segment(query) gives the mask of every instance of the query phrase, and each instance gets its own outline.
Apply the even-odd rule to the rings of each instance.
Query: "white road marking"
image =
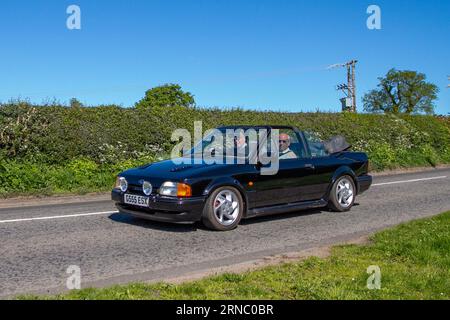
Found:
[[[436,177],[432,177],[428,178],[416,179],[400,181],[396,181],[384,183],[372,184],[372,186],[380,186],[397,184],[412,183],[414,182],[427,181],[447,178],[447,176],[440,176]]]
[[[0,220],[0,224],[5,223],[24,222],[28,221],[47,220],[59,219],[68,218],[80,217],[89,216],[101,215],[112,214],[117,213],[117,211],[108,211],[106,212],[87,213],[79,214],[66,215],[54,216],[42,217],[30,218],[18,219],[4,220]]]
[[[107,211],[105,212],[84,213],[78,214],[66,215],[52,216],[44,217],[28,218],[18,219],[4,220],[0,220],[0,224],[20,222],[38,221],[47,220],[61,219],[70,218],[90,216],[104,215],[117,213],[117,211]],[[398,184],[410,183],[423,181],[427,181],[447,178],[447,176],[437,176],[439,177],[434,177],[418,179],[399,181],[388,182],[384,183],[372,184],[372,186],[380,186]]]

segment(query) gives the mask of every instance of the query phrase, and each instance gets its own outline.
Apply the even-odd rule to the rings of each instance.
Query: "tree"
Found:
[[[437,94],[439,90],[437,86],[431,83],[427,82],[425,74],[414,71],[400,71],[395,69],[391,69],[384,78],[379,78],[380,82],[377,89],[371,91],[363,97],[364,110],[370,112],[381,112],[398,114],[403,113],[409,114],[414,113],[420,113],[433,114],[435,106],[434,102],[437,98]]]
[[[179,85],[175,84],[168,84],[156,87],[151,89],[146,92],[145,97],[136,104],[136,108],[161,107],[169,107],[178,106],[191,107],[195,106],[195,102],[194,97],[191,93],[183,91]]]
[[[79,100],[75,98],[71,98],[69,102],[70,107],[73,108],[79,108],[83,107],[83,105]]]

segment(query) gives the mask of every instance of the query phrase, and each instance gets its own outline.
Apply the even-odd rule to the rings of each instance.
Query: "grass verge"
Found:
[[[177,285],[164,283],[154,284],[133,284],[100,289],[91,288],[51,297],[29,296],[18,297],[22,299],[174,299],[450,299],[450,211],[435,217],[414,221],[378,233],[371,237],[369,245],[347,245],[333,247],[330,257],[323,259],[313,257],[294,263],[287,263],[241,274],[225,274],[198,281]],[[379,266],[381,270],[381,290],[370,290],[366,287],[369,276],[367,272],[368,266]]]

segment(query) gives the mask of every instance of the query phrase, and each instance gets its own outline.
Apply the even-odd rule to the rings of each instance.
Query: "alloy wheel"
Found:
[[[235,222],[239,215],[240,210],[239,199],[237,195],[236,195],[234,191],[227,189],[225,189],[218,193],[214,200],[213,204],[214,216],[221,225],[226,226],[230,226]]]
[[[336,198],[340,206],[344,207],[342,208],[347,208],[351,206],[353,202],[354,198],[354,189],[353,184],[349,179],[345,178],[344,178],[339,181],[339,182],[336,189]]]

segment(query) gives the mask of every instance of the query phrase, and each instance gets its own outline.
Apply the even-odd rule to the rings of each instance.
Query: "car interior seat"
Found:
[[[298,158],[305,158],[306,156],[304,149],[300,143],[291,143],[291,144],[289,148],[295,153]]]

